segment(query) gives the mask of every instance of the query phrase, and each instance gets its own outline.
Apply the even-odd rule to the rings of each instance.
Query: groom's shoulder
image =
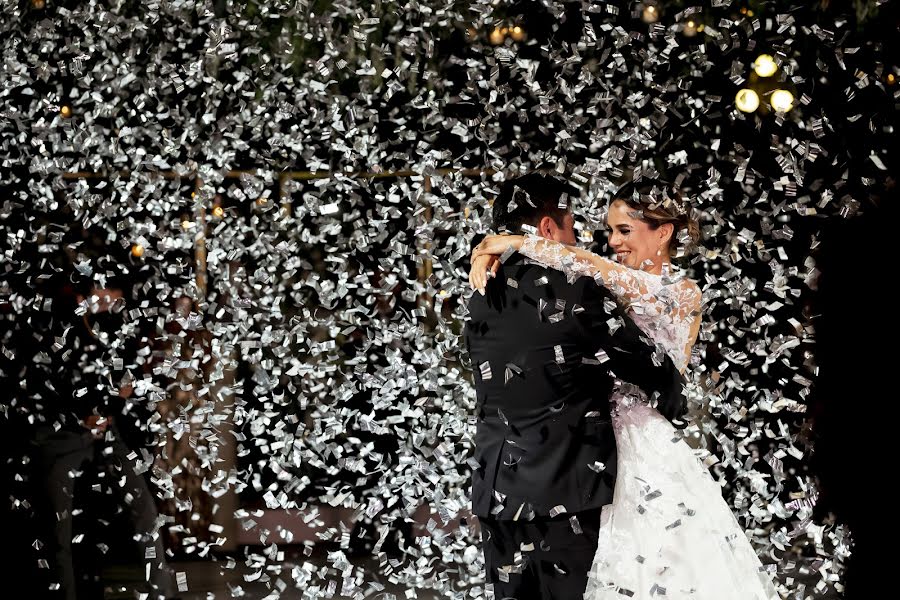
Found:
[[[605,286],[602,279],[585,276],[581,276],[574,280],[565,284],[571,285],[571,293],[581,299],[583,303],[602,302],[613,297],[611,293]],[[565,279],[565,274],[562,278]]]
[[[513,260],[505,265],[502,273],[506,278],[505,283],[520,290],[536,289],[541,290],[554,290],[564,288],[574,288],[573,283],[568,281],[564,273],[515,254]]]
[[[488,283],[488,290],[493,286],[496,291],[502,291],[504,295],[516,296],[520,295],[565,298],[578,298],[586,295],[599,297],[604,296],[604,288],[592,278],[586,277],[571,278],[565,273],[530,260],[515,253],[501,268],[496,279]]]
[[[550,294],[563,295],[590,293],[600,293],[602,288],[594,279],[587,277],[580,277],[572,278],[562,271],[525,259],[514,263],[506,265],[502,273],[506,279],[504,283],[517,288],[521,291],[542,290]]]

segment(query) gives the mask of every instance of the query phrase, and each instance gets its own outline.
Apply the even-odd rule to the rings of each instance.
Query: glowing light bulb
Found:
[[[761,77],[769,77],[775,74],[778,70],[778,66],[772,56],[767,54],[760,54],[753,63],[753,68],[757,75]]]
[[[790,91],[778,89],[773,92],[771,98],[771,105],[776,112],[785,113],[791,110],[794,105],[794,96]]]
[[[760,99],[757,93],[750,89],[740,89],[736,96],[735,103],[737,108],[742,112],[749,113],[756,111],[760,103]]]

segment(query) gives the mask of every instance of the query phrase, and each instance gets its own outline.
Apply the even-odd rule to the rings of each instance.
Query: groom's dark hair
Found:
[[[531,173],[523,176],[505,181],[501,186],[499,196],[495,199],[492,209],[494,230],[498,232],[522,233],[522,225],[537,227],[543,217],[550,216],[560,228],[564,226],[563,219],[570,211],[570,200],[578,195],[578,189],[564,180],[552,176],[539,173]]]

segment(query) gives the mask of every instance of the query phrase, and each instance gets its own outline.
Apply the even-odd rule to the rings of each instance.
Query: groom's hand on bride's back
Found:
[[[660,414],[680,428],[686,424],[682,420],[687,412],[687,402],[684,394],[685,384],[685,379],[678,370],[673,367],[671,381],[667,388],[661,390],[657,390],[657,394],[652,400],[655,407]]]
[[[683,393],[683,377],[666,353],[658,351],[646,335],[634,323],[616,302],[611,292],[593,280],[582,278],[585,283],[580,321],[587,330],[588,339],[595,356],[619,379],[640,387],[655,402],[657,410],[669,420],[677,420],[685,413],[686,403]]]

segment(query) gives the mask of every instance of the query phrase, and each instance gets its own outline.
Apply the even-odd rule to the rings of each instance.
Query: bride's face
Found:
[[[609,245],[616,253],[619,262],[631,268],[640,268],[647,265],[646,261],[653,262],[659,247],[659,235],[648,224],[637,217],[637,210],[632,208],[622,201],[615,201],[610,207],[607,219],[607,224],[610,230],[609,239]]]

